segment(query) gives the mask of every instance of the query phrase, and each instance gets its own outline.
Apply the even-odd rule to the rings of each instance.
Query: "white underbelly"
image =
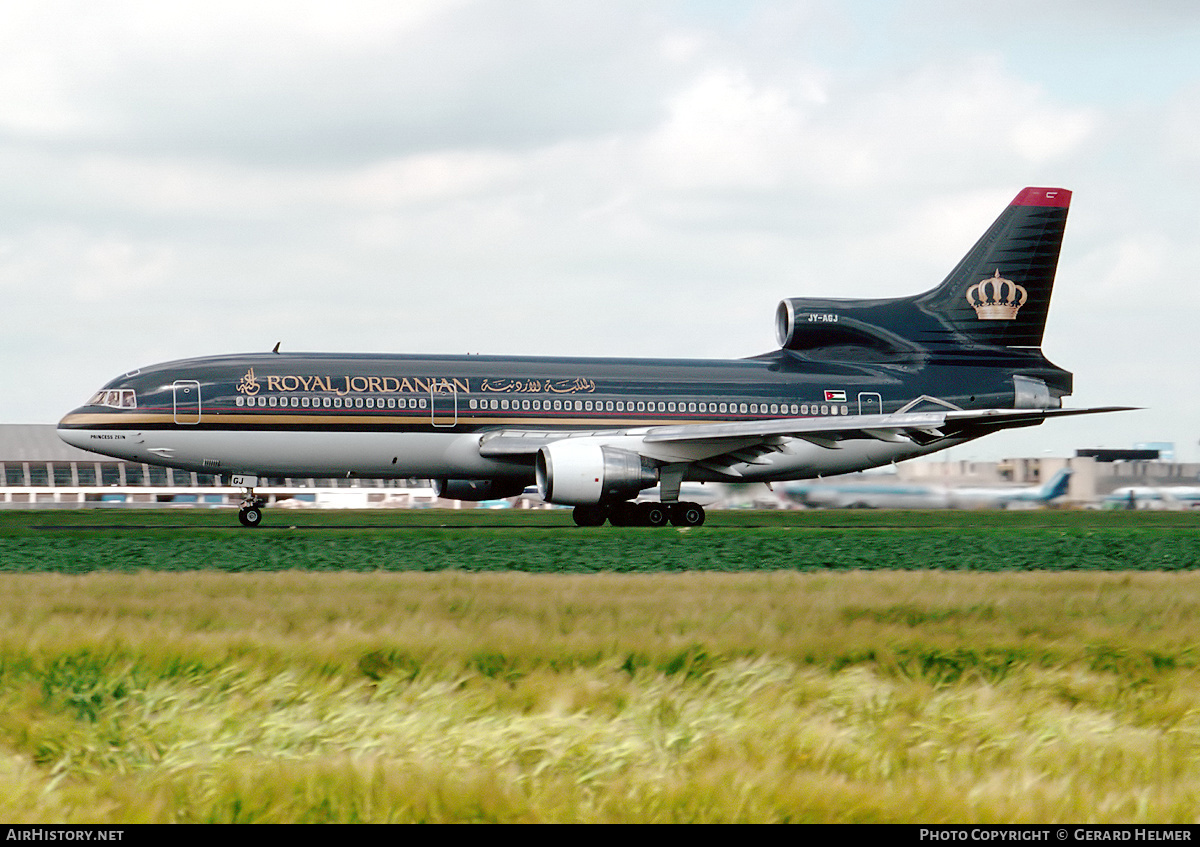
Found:
[[[131,461],[141,461],[212,474],[244,473],[265,476],[304,477],[349,475],[374,478],[439,477],[450,476],[458,478],[520,476],[526,471],[522,463],[503,462],[478,456],[478,434],[302,431],[235,431],[171,429],[167,430],[89,432],[85,430],[59,431],[74,446]],[[527,472],[532,480],[532,463]]]

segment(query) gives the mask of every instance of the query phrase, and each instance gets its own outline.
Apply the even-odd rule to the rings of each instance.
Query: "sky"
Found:
[[[952,459],[1073,454],[1076,448],[1173,441],[1180,461],[1200,462],[1200,5],[1188,0],[1010,0],[1002,7],[945,0],[738,0],[338,0],[334,2],[9,0],[0,11],[0,423],[53,423],[115,375],[155,362],[208,354],[282,350],[737,358],[774,350],[773,308],[785,297],[893,297],[936,286],[1023,186],[1058,186],[1074,192],[1043,351],[1076,376],[1072,406],[1129,405],[1145,410],[1056,421],[955,447]]]

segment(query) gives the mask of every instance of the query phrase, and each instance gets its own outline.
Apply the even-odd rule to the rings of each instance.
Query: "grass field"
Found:
[[[1193,513],[1046,511],[1004,512],[879,512],[875,511],[713,512],[706,526],[692,530],[606,527],[584,530],[572,526],[569,510],[537,511],[298,511],[272,510],[264,526],[251,532],[239,526],[231,510],[0,512],[0,571],[187,570],[420,570],[520,571],[552,573],[888,569],[1019,570],[1178,570],[1200,568],[1200,516]]]
[[[4,512],[0,524],[0,819],[10,822],[275,821],[667,821],[1191,822],[1200,808],[1200,520],[1175,513],[732,513],[696,530],[570,529],[563,513],[273,513],[261,531],[230,528],[228,512]]]

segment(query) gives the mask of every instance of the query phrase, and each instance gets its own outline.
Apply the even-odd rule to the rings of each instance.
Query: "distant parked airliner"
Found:
[[[786,495],[808,506],[831,508],[938,509],[983,509],[1046,506],[1068,493],[1071,470],[1063,468],[1043,484],[1036,486],[955,487],[946,485],[915,484],[863,479],[789,483],[782,488]]]
[[[516,495],[533,482],[549,503],[572,505],[578,525],[700,525],[706,516],[700,504],[678,500],[683,481],[742,482],[792,480],[850,472],[926,455],[1002,429],[1039,424],[1049,417],[1117,410],[1116,408],[1062,409],[1061,399],[1072,391],[1072,374],[1050,363],[1040,350],[1071,194],[1060,188],[1024,188],[940,285],[921,295],[888,299],[786,299],[774,315],[780,350],[742,360],[715,360],[259,353],[187,359],[134,370],[110,382],[57,425],[61,438],[74,446],[122,459],[226,476],[246,493],[239,517],[246,527],[261,524],[263,500],[253,493],[260,477],[432,478],[442,496],[466,501]],[[662,502],[634,504],[638,492],[658,485]]]

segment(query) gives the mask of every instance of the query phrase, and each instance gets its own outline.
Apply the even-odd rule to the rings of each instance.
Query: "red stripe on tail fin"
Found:
[[[1013,201],[1011,205],[1020,206],[1034,206],[1064,208],[1069,208],[1072,194],[1069,190],[1058,188],[1027,187],[1021,191]]]

